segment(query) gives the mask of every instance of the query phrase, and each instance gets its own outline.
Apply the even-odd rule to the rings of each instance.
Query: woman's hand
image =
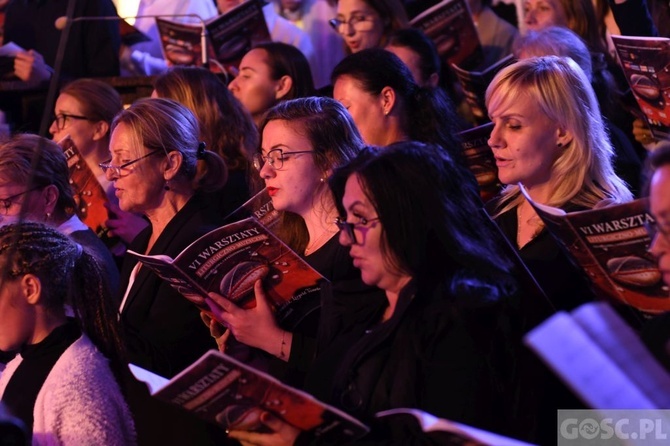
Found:
[[[104,224],[109,229],[108,234],[111,236],[117,236],[127,244],[130,244],[133,240],[142,230],[146,228],[149,224],[145,219],[133,213],[123,211],[115,204],[107,201],[104,205],[108,210],[110,217]]]
[[[220,323],[231,331],[236,340],[243,344],[261,349],[283,360],[288,360],[292,338],[292,334],[283,330],[277,325],[274,315],[262,286],[262,282],[258,280],[254,285],[254,291],[256,299],[256,307],[249,309],[240,308],[231,301],[216,293],[210,293],[206,301],[214,317]]]
[[[638,118],[633,121],[633,127],[632,132],[635,139],[637,141],[644,146],[655,142],[655,139],[652,134],[650,130],[643,120]]]
[[[21,80],[30,84],[35,84],[49,80],[51,76],[52,72],[51,68],[46,64],[41,54],[33,50],[28,50],[30,51],[17,53],[14,60],[14,74]]]
[[[218,349],[221,353],[225,353],[226,347],[226,343],[230,335],[231,331],[229,330],[215,319],[214,319],[210,313],[201,310],[200,314],[201,318],[210,331],[210,335],[214,338],[217,344]]]
[[[228,434],[229,437],[238,440],[242,445],[247,446],[255,445],[262,446],[289,446],[294,444],[300,432],[300,430],[267,412],[263,412],[260,418],[262,423],[273,431],[273,433],[259,433],[240,430],[231,430]]]

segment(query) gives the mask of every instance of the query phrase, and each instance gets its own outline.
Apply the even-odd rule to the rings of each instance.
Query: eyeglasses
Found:
[[[9,212],[9,210],[13,203],[13,200],[23,195],[39,189],[41,187],[37,186],[3,199],[0,199],[0,215],[7,216]]]
[[[68,119],[89,120],[87,117],[78,115],[68,114],[63,113],[53,116],[52,122],[56,122],[57,129],[62,131],[65,127],[66,123]]]
[[[372,15],[356,14],[351,16],[348,20],[344,20],[336,18],[330,19],[328,22],[335,31],[342,34],[348,31],[348,27],[352,27],[356,31],[369,31],[373,29],[374,25],[374,16]]]
[[[282,169],[284,162],[286,159],[286,155],[300,154],[305,153],[313,153],[313,151],[284,151],[281,149],[274,149],[270,150],[266,156],[259,154],[254,155],[253,160],[253,165],[257,170],[261,170],[265,163],[269,163],[272,168],[276,170]]]
[[[161,149],[157,149],[145,155],[130,161],[118,166],[111,164],[111,159],[105,162],[99,163],[99,167],[104,171],[102,172],[106,174],[108,170],[115,177],[122,177],[122,169],[131,170],[127,167],[155,154],[164,151]]]
[[[349,241],[353,244],[360,244],[356,236],[355,229],[367,226],[370,223],[381,219],[378,217],[368,219],[363,217],[359,217],[359,221],[357,223],[353,223],[347,222],[343,217],[338,217],[335,219],[335,223],[339,230],[345,233]]]

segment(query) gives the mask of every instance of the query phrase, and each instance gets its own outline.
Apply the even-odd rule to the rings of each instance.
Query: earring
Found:
[[[558,148],[560,148],[564,145],[563,144],[559,142],[557,145]]]
[[[171,190],[170,189],[169,184],[168,186],[168,181],[166,181],[164,186],[164,190],[167,191]]]
[[[320,180],[321,183],[324,183],[325,182],[325,178],[323,177],[321,177]]]
[[[50,220],[52,215],[50,212],[46,212],[45,214],[45,218],[44,221],[46,222]]]

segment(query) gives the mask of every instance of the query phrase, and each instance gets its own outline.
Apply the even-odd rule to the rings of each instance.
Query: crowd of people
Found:
[[[25,48],[14,58],[14,76],[32,86],[49,80],[60,57],[64,78],[53,105],[50,138],[16,131],[0,139],[0,418],[8,410],[33,444],[179,444],[190,439],[199,444],[288,445],[323,444],[319,432],[302,430],[266,412],[259,417],[263,429],[216,428],[154,400],[127,370],[129,362],[170,379],[211,349],[219,350],[352,415],[371,427],[360,444],[449,444],[446,432],[424,432],[412,417],[376,415],[388,409],[409,408],[532,443],[549,444],[556,440],[556,410],[586,407],[523,345],[523,335],[556,311],[568,311],[600,298],[586,273],[574,264],[527,200],[573,212],[616,205],[649,195],[649,252],[670,287],[670,138],[659,137],[622,107],[625,77],[608,47],[604,18],[589,0],[524,1],[520,28],[496,15],[490,1],[468,1],[482,44],[481,65],[491,65],[512,53],[515,59],[497,72],[484,94],[490,133],[486,140],[496,164],[500,193],[485,203],[463,150],[461,132],[477,124],[450,69],[426,34],[408,24],[428,4],[395,0],[278,0],[262,7],[272,40],[248,49],[235,73],[225,75],[202,67],[171,66],[161,57],[153,20],[143,19],[136,24],[155,39],[132,48],[120,43],[117,24],[111,21],[73,23],[67,47],[58,49],[53,19],[74,11],[74,17],[115,15],[110,0],[59,2],[10,0],[5,9],[4,38]],[[255,307],[247,308],[214,291],[200,308],[128,252],[175,257],[202,235],[229,222],[229,215],[264,189],[279,217],[272,231],[321,275],[320,292],[294,304],[299,324],[288,327],[275,317],[261,279],[254,283]],[[73,143],[106,197],[105,239],[86,225],[71,180],[65,142]],[[239,5],[241,1],[165,2],[140,0],[138,11],[148,14],[199,14],[205,20]],[[658,28],[644,0],[626,0],[610,5],[619,30],[658,36]],[[668,313],[632,321],[651,353],[670,371]],[[127,104],[104,79],[121,71],[154,75],[152,95]],[[627,10],[645,23],[628,24]]]

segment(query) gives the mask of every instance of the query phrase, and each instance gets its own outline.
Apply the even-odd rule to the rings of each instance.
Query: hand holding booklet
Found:
[[[234,429],[263,432],[267,432],[259,416],[264,412],[268,412],[287,423],[303,431],[311,431],[317,438],[330,442],[345,442],[354,440],[366,434],[368,429],[364,424],[336,408],[323,403],[306,393],[286,385],[265,373],[254,369],[218,351],[211,350],[189,367],[169,381],[152,373],[131,364],[130,368],[137,379],[148,384],[151,394],[158,399],[185,409],[208,421],[230,430]]]
[[[309,311],[310,304],[318,308],[319,298],[314,294],[320,291],[319,281],[326,280],[322,276],[257,220],[251,217],[216,229],[202,236],[187,247],[174,259],[164,255],[143,255],[130,250],[128,254],[137,257],[142,263],[168,282],[184,296],[205,311],[210,311],[205,301],[209,292],[216,292],[243,308],[253,308],[256,304],[253,289],[256,281],[261,280],[278,322],[282,328],[290,330],[297,326]],[[302,311],[293,311],[299,302]]]

